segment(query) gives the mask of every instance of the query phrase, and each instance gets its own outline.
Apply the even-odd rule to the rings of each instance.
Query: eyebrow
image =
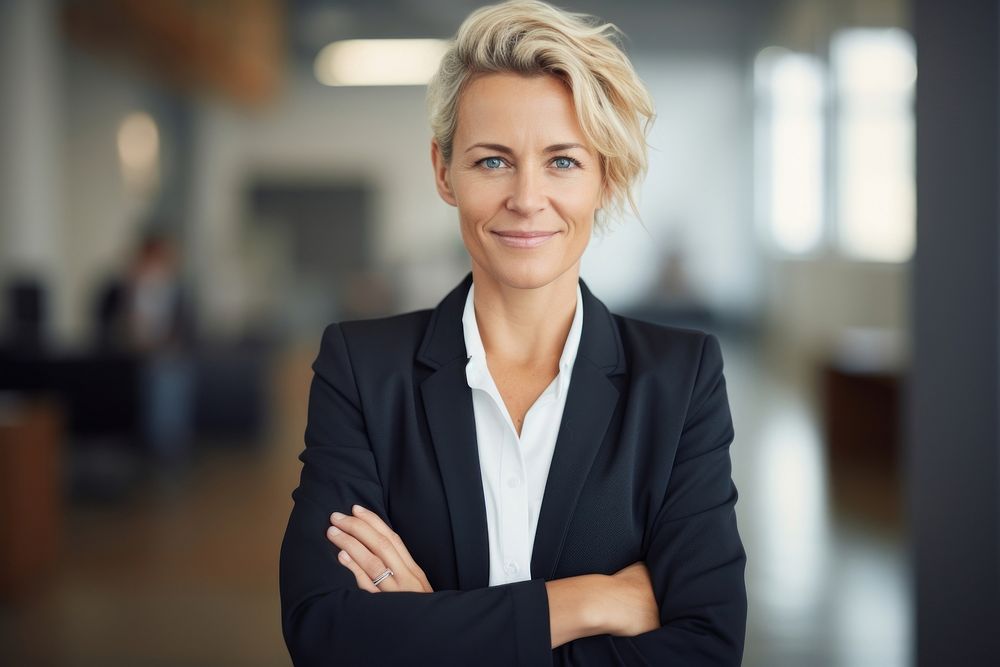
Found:
[[[573,148],[579,148],[585,151],[588,150],[582,144],[569,142],[571,143],[562,143],[550,145],[543,150],[547,153],[563,151]],[[513,151],[504,145],[492,143],[478,143],[469,147],[465,152],[471,151],[473,149],[479,147],[497,151],[512,155]]]

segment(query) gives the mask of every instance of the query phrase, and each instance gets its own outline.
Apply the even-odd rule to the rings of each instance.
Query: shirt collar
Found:
[[[470,284],[462,319],[465,344],[468,357],[467,375],[471,386],[485,387],[488,370],[485,360],[485,352],[474,310],[474,282]],[[576,290],[577,301],[573,320],[559,362],[559,376],[558,391],[562,393],[568,384],[581,339],[583,320],[583,303],[582,294],[578,281]]]

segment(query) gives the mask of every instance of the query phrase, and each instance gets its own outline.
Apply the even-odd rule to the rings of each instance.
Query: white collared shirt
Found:
[[[475,315],[473,283],[469,288],[462,321],[468,358],[466,369],[467,382],[472,390],[479,456],[486,505],[490,558],[489,586],[531,579],[530,566],[534,537],[546,482],[582,331],[583,313],[582,293],[578,284],[575,314],[560,358],[558,374],[526,413],[519,437],[486,363],[485,352]]]

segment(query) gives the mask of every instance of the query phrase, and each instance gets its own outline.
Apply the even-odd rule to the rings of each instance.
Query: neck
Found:
[[[546,285],[530,288],[513,287],[499,282],[473,261],[472,271],[475,288],[473,297],[477,324],[487,357],[492,360],[527,366],[558,363],[575,314],[579,274],[579,262]]]

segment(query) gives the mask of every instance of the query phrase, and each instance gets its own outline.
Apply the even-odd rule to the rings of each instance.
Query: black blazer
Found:
[[[581,280],[583,329],[534,538],[529,580],[490,587],[486,514],[461,318],[472,272],[435,307],[382,318],[333,323],[326,328],[313,369],[301,475],[280,553],[280,585],[283,636],[295,665],[738,665],[742,659],[746,622],[745,557],[734,510],[738,495],[731,477],[729,448],[734,436],[718,338],[700,331],[658,325],[610,313]],[[589,573],[611,574],[640,559],[649,567],[662,627],[631,638],[604,634],[581,638],[552,649],[545,581]],[[377,512],[401,537],[435,591],[372,593],[362,590],[325,535],[332,511],[350,512],[354,502]]]

